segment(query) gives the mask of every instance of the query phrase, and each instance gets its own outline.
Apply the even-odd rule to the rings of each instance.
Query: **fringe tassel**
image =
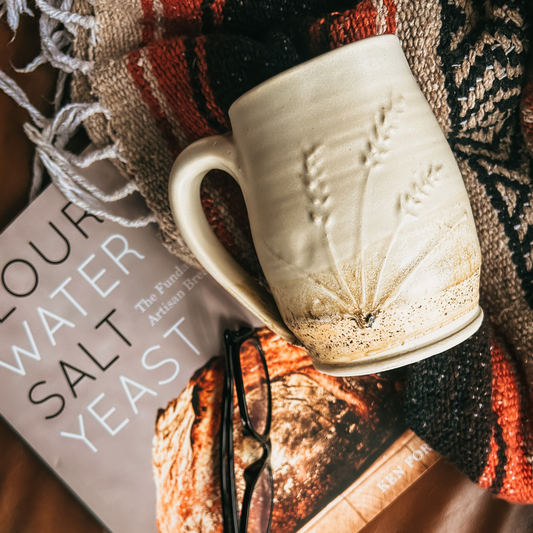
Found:
[[[105,205],[125,198],[139,189],[133,180],[111,193],[106,192],[92,183],[83,176],[80,170],[88,167],[95,162],[105,160],[121,160],[117,143],[78,157],[64,148],[86,118],[98,113],[108,116],[108,112],[98,103],[88,104],[75,103],[61,107],[68,75],[77,71],[88,75],[93,63],[70,56],[74,37],[79,27],[89,30],[94,37],[95,17],[72,14],[72,0],[34,0],[41,11],[40,22],[41,54],[19,72],[30,72],[47,62],[59,70],[54,102],[55,116],[50,119],[43,116],[29,101],[22,89],[4,73],[0,70],[0,88],[29,113],[33,124],[26,123],[23,130],[36,147],[30,201],[38,195],[42,187],[44,167],[48,171],[54,183],[69,200],[85,210],[128,227],[141,227],[156,221],[154,213],[144,214],[132,219],[111,213]],[[25,13],[32,15],[24,0],[0,0],[1,13],[7,13],[9,26],[14,30],[18,27],[20,14]]]
[[[27,5],[26,0],[0,0],[0,17],[3,17],[7,12],[7,19],[9,27],[14,31],[18,28],[20,16],[25,13],[33,17],[33,12],[29,9]]]

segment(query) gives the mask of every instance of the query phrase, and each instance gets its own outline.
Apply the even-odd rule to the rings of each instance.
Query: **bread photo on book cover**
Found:
[[[265,328],[256,333],[265,353],[270,375],[272,392],[271,464],[274,478],[274,503],[272,531],[290,533],[297,531],[355,480],[404,430],[400,421],[399,382],[379,376],[339,378],[322,374],[314,369],[305,351],[289,344]],[[194,374],[185,390],[158,413],[153,450],[153,463],[157,494],[157,525],[160,533],[187,531],[202,533],[223,532],[220,485],[220,436],[222,388],[224,372],[224,357],[212,359]],[[244,491],[243,470],[257,458],[260,448],[256,441],[243,435],[237,404],[234,397],[234,431],[236,479],[239,505]]]

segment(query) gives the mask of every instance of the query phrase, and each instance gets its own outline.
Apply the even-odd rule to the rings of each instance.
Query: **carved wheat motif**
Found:
[[[381,109],[376,116],[375,121],[370,138],[362,157],[363,162],[367,170],[364,177],[359,214],[359,226],[361,251],[360,250],[361,266],[362,307],[366,310],[367,302],[367,294],[365,264],[365,221],[366,201],[368,185],[373,170],[384,162],[385,157],[389,150],[388,146],[392,135],[395,130],[401,114],[404,112],[405,104],[404,100],[402,96],[395,98],[391,96],[388,106]]]
[[[372,132],[363,153],[363,162],[365,166],[371,168],[380,164],[384,161],[384,157],[389,150],[388,147],[390,139],[393,133],[397,128],[400,116],[404,112],[405,104],[404,100],[401,96],[397,98],[391,97],[388,106],[384,106],[376,115]]]
[[[339,307],[348,315],[352,313],[352,311],[344,301],[329,288],[314,277],[309,274],[295,265],[286,261],[279,255],[272,250],[267,244],[263,238],[262,240],[263,245],[267,251],[287,268],[295,270],[310,283],[317,287],[319,289],[326,295],[338,303]]]
[[[404,223],[408,216],[418,217],[425,201],[429,199],[430,195],[434,192],[441,178],[442,165],[432,166],[423,175],[415,175],[415,179],[408,193],[401,194],[399,202],[400,218],[392,235],[379,273],[372,305],[373,308],[380,306],[379,296],[380,296],[383,277],[386,272],[388,265],[388,261],[401,230]]]
[[[324,171],[322,167],[323,160],[320,156],[323,146],[318,146],[303,154],[304,162],[304,171],[302,178],[309,201],[309,212],[311,220],[320,228],[330,258],[330,262],[336,279],[339,286],[354,307],[353,312],[357,307],[357,302],[349,287],[340,267],[340,263],[337,256],[328,228],[330,213],[329,209],[330,205],[327,187],[324,183]]]
[[[324,182],[324,172],[322,166],[322,160],[320,156],[324,146],[318,146],[303,154],[304,162],[304,171],[302,179],[309,202],[309,214],[312,221],[319,226],[323,226],[327,223],[329,215],[329,197],[327,193],[327,188]]]
[[[365,270],[366,234],[365,216],[369,185],[374,169],[386,161],[390,143],[405,106],[402,96],[397,98],[391,97],[388,105],[383,107],[376,115],[373,127],[362,155],[364,168],[358,204],[356,207],[355,220],[359,233],[361,276],[361,302],[357,301],[341,268],[341,262],[338,258],[330,231],[335,220],[331,212],[331,203],[322,154],[325,146],[316,146],[303,152],[303,170],[301,178],[307,201],[307,210],[310,222],[319,230],[329,257],[329,262],[339,289],[331,287],[329,283],[325,283],[296,265],[290,263],[276,253],[263,240],[263,245],[268,252],[287,268],[295,270],[304,279],[315,286],[324,296],[336,302],[341,313],[352,317],[359,328],[372,327],[379,310],[396,300],[408,282],[435,251],[440,248],[447,237],[465,219],[466,213],[456,220],[424,254],[398,284],[394,291],[386,297],[381,296],[382,288],[390,258],[406,221],[411,217],[419,217],[422,213],[425,205],[435,192],[441,181],[442,165],[430,165],[426,172],[415,175],[409,189],[398,197],[398,222],[390,238],[373,293],[369,295]]]
[[[431,166],[428,172],[427,172],[421,176],[415,176],[415,180],[410,191],[402,195],[400,199],[400,209],[402,213],[417,217],[423,204],[435,189],[441,177],[442,166],[439,165],[435,167]]]
[[[389,305],[396,300],[401,293],[404,287],[407,283],[415,274],[427,260],[431,257],[433,253],[439,249],[449,235],[463,222],[467,219],[467,213],[463,211],[463,214],[446,230],[435,244],[424,255],[420,257],[418,261],[408,274],[396,288],[380,305],[384,307]]]

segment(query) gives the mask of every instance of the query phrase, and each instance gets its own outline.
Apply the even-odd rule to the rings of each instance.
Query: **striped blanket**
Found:
[[[159,224],[163,242],[174,253],[191,264],[196,261],[180,237],[172,219],[167,194],[168,177],[175,157],[195,139],[229,131],[228,109],[239,96],[271,76],[324,52],[371,36],[390,33],[398,36],[415,78],[433,110],[459,164],[470,198],[482,249],[481,300],[488,321],[476,335],[458,348],[414,365],[407,376],[405,403],[408,421],[413,429],[481,486],[511,501],[533,503],[532,453],[533,387],[533,220],[531,157],[533,153],[533,69],[528,70],[529,25],[533,19],[530,0],[103,0],[73,0],[67,16],[43,7],[37,2],[47,16],[61,20],[76,33],[67,67],[74,73],[70,101],[100,104],[102,111],[86,117],[84,125],[92,141],[100,148],[115,146],[115,165],[135,182]],[[252,244],[242,194],[231,178],[220,172],[212,172],[204,179],[201,196],[204,212],[219,239],[246,270],[265,283]]]

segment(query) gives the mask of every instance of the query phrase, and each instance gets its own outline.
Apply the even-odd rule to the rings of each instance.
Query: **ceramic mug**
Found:
[[[327,53],[273,77],[239,98],[229,110],[233,134],[202,139],[185,149],[175,162],[170,178],[170,201],[175,221],[186,243],[207,271],[269,327],[289,341],[300,343],[307,349],[316,369],[334,375],[360,375],[402,366],[449,349],[475,333],[484,317],[479,302],[480,248],[468,198],[456,161],[431,109],[413,78],[397,37],[388,35],[366,39]],[[215,237],[201,209],[199,190],[202,177],[211,169],[221,169],[234,177],[242,190],[248,212],[254,245],[272,294],[260,287],[236,262]]]

